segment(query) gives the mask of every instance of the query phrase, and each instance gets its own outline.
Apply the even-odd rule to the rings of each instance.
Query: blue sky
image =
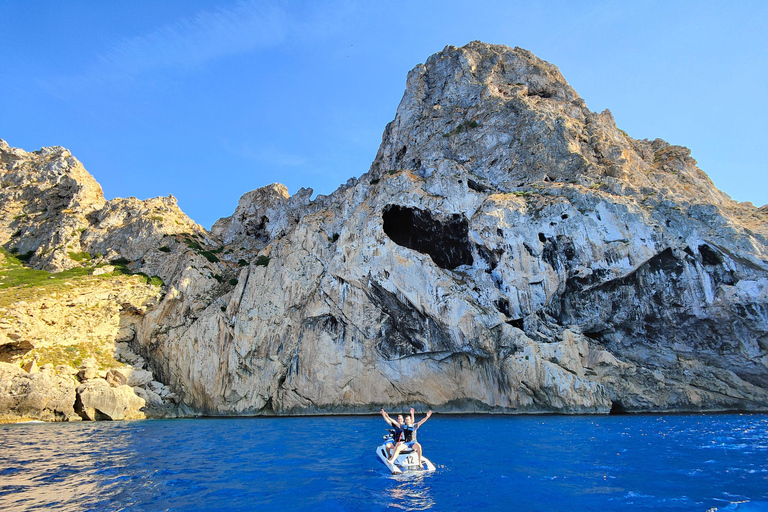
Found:
[[[0,78],[0,138],[27,151],[55,145],[67,147],[101,183],[107,198],[134,196],[143,199],[173,193],[186,213],[205,227],[232,213],[241,194],[272,182],[286,183],[291,194],[305,186],[325,195],[349,178],[366,172],[376,153],[384,127],[394,116],[410,69],[449,44],[459,46],[474,40],[525,48],[557,66],[593,112],[611,109],[619,127],[635,138],[659,138],[690,148],[700,167],[734,200],[768,204],[768,184],[765,154],[768,145],[768,2],[723,2],[501,1],[379,2],[151,1],[113,2],[0,0],[0,47],[4,56]]]

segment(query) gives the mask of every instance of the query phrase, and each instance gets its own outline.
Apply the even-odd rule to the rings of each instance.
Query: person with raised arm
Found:
[[[389,455],[391,456],[395,449],[403,440],[404,420],[402,413],[397,416],[397,421],[393,420],[382,407],[381,412],[384,419],[393,429],[391,436],[385,439],[385,447]]]
[[[411,407],[409,416],[406,419],[406,423],[403,429],[403,433],[404,441],[396,445],[393,454],[388,460],[392,465],[399,454],[403,449],[408,448],[414,449],[417,453],[418,457],[418,465],[421,467],[422,447],[417,441],[417,434],[418,428],[426,422],[432,415],[431,409],[420,422],[414,424],[415,418],[415,409]]]

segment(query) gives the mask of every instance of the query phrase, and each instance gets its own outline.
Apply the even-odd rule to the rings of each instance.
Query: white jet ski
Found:
[[[401,474],[405,472],[431,472],[436,470],[434,464],[428,459],[422,455],[421,460],[421,467],[418,463],[418,454],[413,450],[409,449],[405,449],[399,453],[397,458],[392,465],[388,460],[388,455],[385,444],[383,444],[377,447],[376,451],[378,458],[382,461],[392,474]]]

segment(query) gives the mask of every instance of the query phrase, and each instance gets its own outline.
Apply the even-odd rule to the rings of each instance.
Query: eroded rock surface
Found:
[[[130,259],[131,268],[164,279],[163,298],[125,329],[127,338],[162,384],[147,383],[136,391],[146,403],[172,399],[207,414],[297,414],[378,411],[379,407],[422,404],[441,411],[556,412],[727,410],[767,410],[768,398],[768,208],[735,202],[716,188],[684,148],[658,140],[636,140],[617,128],[610,112],[592,113],[555,67],[524,50],[473,42],[463,48],[449,47],[412,69],[396,117],[386,128],[378,154],[367,173],[312,201],[309,188],[289,197],[284,185],[270,185],[245,194],[231,217],[221,219],[209,234],[187,223],[184,232],[146,219],[163,207],[175,211],[168,201],[94,203],[77,240],[81,247]],[[35,251],[32,264],[51,265],[35,243],[36,217],[8,235],[6,247]],[[32,158],[6,148],[5,162]],[[113,372],[111,381],[121,386],[122,378]]]
[[[100,185],[66,149],[59,147],[44,148],[31,153],[12,147],[0,139],[0,237],[0,245],[21,255],[29,255],[33,267],[53,271],[58,271],[79,266],[83,258],[105,261],[122,258],[149,271],[155,270],[151,262],[164,254],[157,251],[161,247],[175,248],[178,239],[172,235],[205,236],[205,230],[193,222],[179,209],[173,196],[142,201],[134,198],[105,200]]]
[[[91,379],[80,385],[77,389],[77,400],[75,404],[75,411],[85,420],[111,420],[134,419],[144,419],[145,415],[141,410],[146,404],[145,399],[136,395],[133,389],[127,385],[122,385],[112,388],[105,379]]]
[[[0,362],[10,363],[0,377],[0,422],[25,419],[66,420],[80,419],[73,409],[80,388],[92,379],[104,378],[110,368],[116,372],[146,372],[140,382],[120,383],[113,378],[114,388],[128,388],[108,393],[124,412],[91,413],[95,406],[86,407],[85,419],[136,418],[147,415],[163,417],[189,414],[169,388],[161,384],[164,394],[150,404],[137,406],[139,395],[154,378],[143,359],[130,362],[139,368],[129,368],[121,361],[131,349],[118,350],[118,344],[131,343],[147,309],[155,306],[162,295],[160,278],[149,279],[147,274],[172,276],[175,266],[168,254],[192,252],[191,246],[207,239],[207,233],[179,210],[174,198],[104,200],[100,186],[71,154],[63,148],[47,148],[31,153],[0,143],[0,241],[4,249],[14,253],[34,268],[55,272],[73,270],[67,274],[50,274],[21,267],[8,252],[0,253]],[[99,359],[75,369],[65,364],[92,354]],[[125,275],[132,270],[145,274],[134,276]]]
[[[59,375],[49,369],[28,373],[16,365],[0,362],[0,421],[28,420],[51,421],[70,421],[79,419],[75,413],[74,406],[76,396],[74,379]]]
[[[634,140],[616,127],[610,112],[592,113],[555,67],[525,51],[475,42],[463,48],[448,47],[409,73],[406,92],[369,172],[324,198],[286,198],[275,185],[244,195],[235,215],[219,223],[216,232],[234,247],[253,247],[234,287],[214,297],[187,278],[172,286],[162,309],[149,313],[138,338],[185,401],[210,413],[229,414],[374,411],[382,404],[422,403],[445,410],[600,412],[656,410],[765,409],[768,402],[766,288],[768,219],[765,210],[734,202],[714,187],[685,149],[660,141]]]

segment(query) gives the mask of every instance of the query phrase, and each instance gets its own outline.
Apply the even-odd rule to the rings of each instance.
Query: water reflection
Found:
[[[428,510],[435,506],[436,503],[432,496],[430,485],[431,474],[425,474],[405,474],[392,477],[391,485],[387,490],[387,499],[385,504],[389,507],[397,508],[405,510]]]
[[[14,425],[3,428],[1,441],[3,448],[0,455],[0,502],[4,511],[28,510],[56,507],[67,509],[84,507],[108,499],[112,495],[115,478],[126,465],[128,454],[125,440],[104,426],[71,428],[58,425]]]

